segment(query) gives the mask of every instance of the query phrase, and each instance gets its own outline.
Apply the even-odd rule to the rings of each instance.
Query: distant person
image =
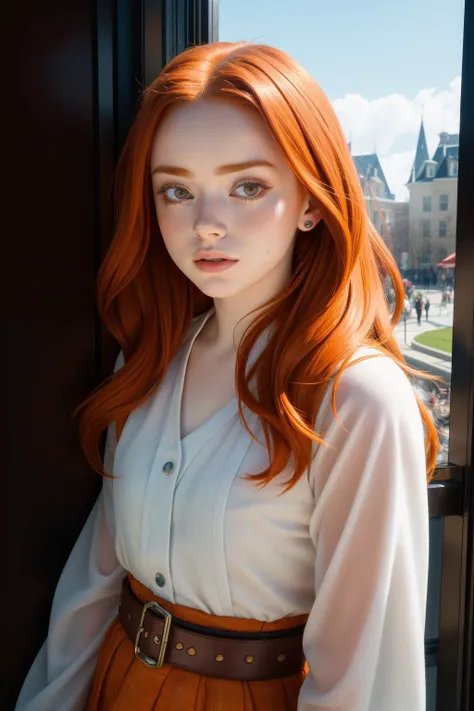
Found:
[[[415,303],[414,304],[417,317],[417,325],[421,325],[422,306],[422,302],[421,295],[417,295],[415,299]]]
[[[426,321],[428,321],[430,305],[430,300],[427,296],[424,305],[425,313],[426,317]]]

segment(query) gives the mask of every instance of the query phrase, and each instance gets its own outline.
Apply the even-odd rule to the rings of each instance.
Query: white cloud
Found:
[[[389,153],[383,155],[379,153],[379,158],[390,189],[394,193],[397,200],[403,200],[408,199],[408,191],[405,185],[410,174],[414,158],[414,150],[408,150],[408,151]]]
[[[352,155],[371,153],[376,149],[390,188],[398,200],[404,200],[409,196],[405,186],[414,158],[422,112],[424,118],[424,122],[429,154],[432,155],[438,144],[438,134],[442,131],[453,133],[459,132],[459,117],[461,78],[457,77],[452,80],[447,88],[442,90],[433,88],[423,89],[412,100],[401,94],[393,94],[369,101],[359,94],[350,94],[333,102],[333,106],[348,140],[352,140]]]

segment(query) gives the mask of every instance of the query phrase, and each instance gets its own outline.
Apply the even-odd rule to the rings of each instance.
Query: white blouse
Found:
[[[114,426],[109,427],[104,468],[117,479],[104,479],[102,491],[66,564],[55,593],[48,636],[25,680],[15,711],[83,711],[104,633],[117,612],[122,578],[127,570],[160,597],[216,615],[255,618],[268,621],[309,612],[302,645],[310,670],[300,690],[297,711],[425,711],[424,635],[429,547],[429,522],[423,428],[412,387],[403,372],[390,358],[380,355],[350,366],[342,376],[337,393],[338,422],[332,412],[329,387],[316,420],[316,431],[323,432],[328,446],[315,446],[311,469],[290,491],[279,497],[290,470],[262,490],[238,475],[262,471],[269,462],[259,418],[245,409],[248,423],[260,442],[253,441],[240,422],[236,397],[184,438],[180,438],[180,405],[186,365],[194,340],[213,311],[195,319],[159,390],[129,416],[117,446]]]

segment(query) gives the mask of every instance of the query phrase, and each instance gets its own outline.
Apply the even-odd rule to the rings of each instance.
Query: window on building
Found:
[[[440,221],[439,224],[439,237],[446,237],[447,235],[447,225],[446,221]]]
[[[432,208],[432,201],[431,196],[424,196],[423,199],[423,212],[431,212]]]
[[[426,175],[429,179],[430,178],[434,177],[435,172],[435,166],[431,165],[427,165],[427,170]]]
[[[452,177],[453,176],[457,176],[458,168],[457,161],[455,160],[450,160],[448,164],[448,175]]]
[[[378,211],[374,211],[372,221],[374,226],[377,227],[379,219],[379,215]]]
[[[439,196],[439,210],[442,211],[447,211],[448,209],[448,195],[444,194],[443,194]]]
[[[423,220],[422,223],[422,236],[425,237],[430,237],[431,233],[431,225],[430,220]]]

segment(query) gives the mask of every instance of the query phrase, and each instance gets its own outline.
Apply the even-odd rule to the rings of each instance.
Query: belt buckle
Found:
[[[163,666],[170,630],[172,618],[171,614],[156,602],[152,601],[144,604],[142,610],[140,621],[135,641],[135,657],[145,665],[150,668],[159,668]],[[139,644],[141,635],[144,631],[143,623],[148,609],[154,612],[159,616],[163,617],[164,621],[164,625],[160,649],[158,656],[156,660],[148,656],[141,652]]]

